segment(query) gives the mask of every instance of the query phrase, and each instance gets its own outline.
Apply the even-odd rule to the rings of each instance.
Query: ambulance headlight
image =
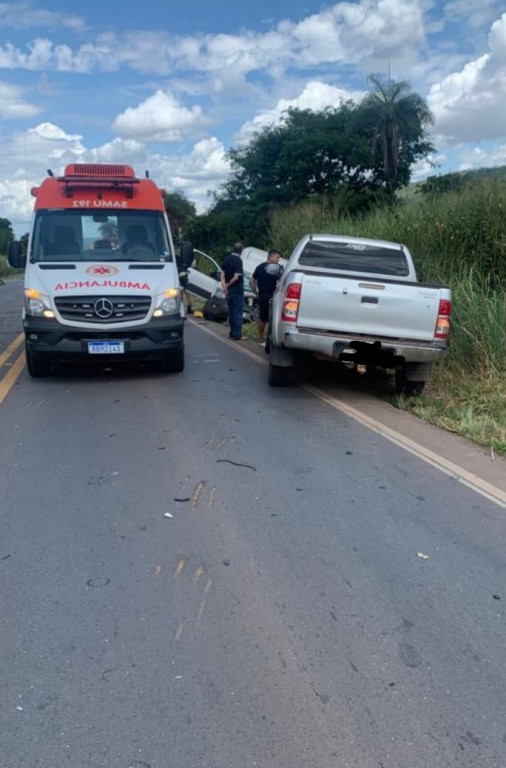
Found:
[[[160,317],[169,314],[173,314],[179,312],[181,303],[180,296],[180,292],[176,287],[168,289],[162,294],[157,297],[155,308],[153,315],[155,317]]]
[[[45,295],[35,289],[25,288],[25,309],[27,314],[30,315],[40,317],[54,318],[54,313],[51,308],[49,296]]]

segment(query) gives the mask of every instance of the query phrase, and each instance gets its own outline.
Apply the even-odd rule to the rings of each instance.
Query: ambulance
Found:
[[[25,268],[23,320],[27,367],[31,377],[50,376],[54,362],[78,359],[111,361],[157,359],[166,371],[179,372],[184,369],[184,334],[185,312],[181,296],[180,271],[183,275],[194,259],[192,244],[182,242],[177,260],[161,189],[148,177],[138,179],[130,166],[119,164],[71,164],[66,167],[63,176],[55,177],[52,173],[31,193],[35,198],[34,216],[26,253],[19,242],[9,243],[8,262],[14,268]]]

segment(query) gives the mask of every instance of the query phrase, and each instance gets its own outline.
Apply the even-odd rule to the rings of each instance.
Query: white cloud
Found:
[[[83,30],[86,25],[81,17],[71,14],[49,11],[45,9],[34,9],[31,4],[22,2],[24,3],[0,3],[0,27],[15,29],[23,29],[41,27],[62,27],[78,31]]]
[[[176,36],[163,32],[140,30],[123,34],[101,33],[84,45],[72,48],[70,44],[56,44],[49,39],[37,38],[28,43],[24,50],[7,43],[0,47],[0,67],[34,70],[43,69],[71,72],[113,71],[124,65],[142,73],[171,74],[185,72],[198,72],[214,79],[214,87],[220,92],[229,81],[234,87],[239,78],[255,72],[267,72],[278,78],[289,67],[312,67],[339,62],[367,64],[387,58],[393,63],[413,61],[425,42],[422,6],[412,0],[361,0],[357,3],[342,2],[307,17],[297,23],[285,20],[263,34],[246,30],[237,35],[223,33],[191,36]]]
[[[14,119],[31,117],[39,113],[40,109],[24,100],[23,95],[23,89],[15,85],[3,82],[0,82],[0,113],[4,119]]]
[[[212,203],[207,193],[225,181],[230,171],[223,144],[213,137],[202,140],[195,144],[189,154],[172,157],[160,154],[149,154],[145,145],[137,141],[118,138],[94,148],[87,148],[83,143],[81,135],[69,133],[57,125],[46,121],[25,132],[20,132],[8,137],[0,137],[0,154],[2,158],[3,181],[0,178],[0,206],[3,216],[10,220],[18,237],[28,230],[34,200],[30,194],[31,187],[40,185],[49,167],[55,175],[63,174],[65,165],[76,162],[122,162],[132,165],[139,177],[147,170],[158,185],[169,190],[182,190],[195,204],[201,213]]]
[[[260,111],[249,121],[243,125],[235,138],[238,144],[244,144],[251,140],[255,133],[259,132],[267,126],[279,122],[283,113],[289,108],[308,109],[314,111],[320,111],[328,107],[336,107],[344,101],[351,100],[358,102],[364,97],[364,92],[344,90],[319,81],[310,81],[299,95],[292,99],[280,99],[272,109]]]
[[[188,134],[193,134],[209,122],[205,116],[200,106],[196,105],[190,108],[183,107],[171,93],[159,90],[136,107],[129,107],[120,115],[115,118],[112,128],[123,137],[135,138],[146,141],[176,141],[182,139]]]
[[[185,193],[189,200],[195,202],[198,212],[203,213],[212,202],[207,192],[216,188],[226,181],[231,171],[230,165],[226,157],[224,145],[215,136],[200,141],[196,143],[189,155],[177,157],[157,156],[152,158],[152,166],[157,168],[157,182],[169,191],[179,190]]]
[[[506,134],[506,12],[493,24],[489,36],[489,51],[476,59],[467,63],[461,70],[450,74],[439,83],[432,85],[428,95],[428,103],[436,117],[435,138],[445,144],[459,142],[480,141],[500,138]]]

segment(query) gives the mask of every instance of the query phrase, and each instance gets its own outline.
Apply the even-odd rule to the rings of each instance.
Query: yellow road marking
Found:
[[[0,367],[2,367],[9,358],[17,349],[20,346],[24,339],[24,333],[20,333],[8,346],[4,352],[0,356]]]
[[[414,441],[404,435],[359,411],[351,406],[309,384],[300,385],[309,392],[335,409],[345,414],[421,459],[448,475],[453,477],[475,491],[506,509],[506,493],[499,488],[489,483],[478,476]]]
[[[2,404],[7,395],[19,376],[25,365],[25,355],[23,351],[18,357],[7,373],[0,382],[0,404]]]

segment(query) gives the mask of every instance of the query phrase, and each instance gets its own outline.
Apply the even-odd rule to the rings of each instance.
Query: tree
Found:
[[[6,255],[8,247],[9,242],[15,239],[15,238],[11,223],[8,219],[4,218],[0,218],[0,253]]]
[[[290,109],[285,113],[279,125],[269,126],[257,134],[246,147],[231,150],[228,154],[233,170],[232,178],[224,187],[220,197],[231,200],[247,200],[256,204],[283,205],[311,197],[334,192],[345,187],[363,188],[371,183],[369,171],[370,161],[366,134],[357,135],[355,120],[356,105],[348,101],[337,108],[329,108],[319,112],[308,110]]]
[[[376,174],[383,177],[384,184],[392,193],[396,189],[409,183],[411,165],[417,160],[428,156],[434,149],[426,129],[434,123],[434,118],[425,100],[418,94],[412,91],[410,85],[404,81],[397,82],[378,75],[370,75],[367,82],[374,88],[361,103],[358,113],[358,123],[361,129],[367,129],[372,137],[371,152]]]
[[[164,192],[164,202],[174,238],[180,240],[185,230],[196,216],[196,208],[194,203],[190,202],[183,192],[174,191],[174,192]]]

